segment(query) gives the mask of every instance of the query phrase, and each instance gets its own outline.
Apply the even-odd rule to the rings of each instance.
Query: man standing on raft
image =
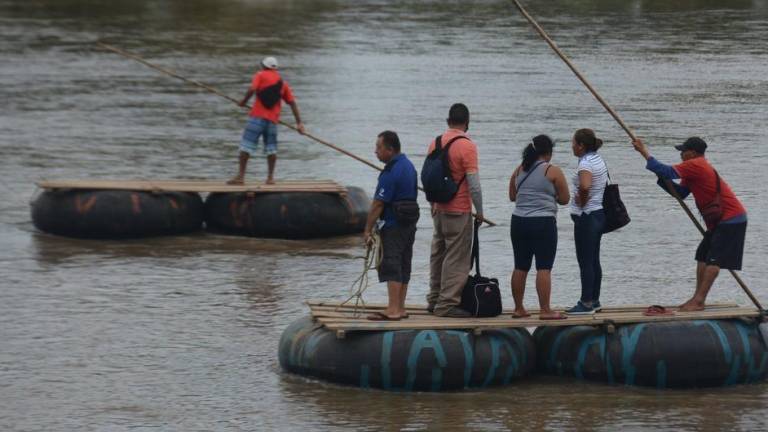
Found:
[[[364,231],[364,240],[367,245],[371,245],[374,226],[378,221],[382,247],[382,259],[377,269],[380,282],[387,282],[388,306],[384,311],[369,315],[366,319],[378,321],[396,321],[408,317],[405,308],[405,300],[411,273],[411,266],[416,229],[416,223],[419,217],[419,208],[417,202],[417,176],[415,168],[409,159],[401,151],[399,136],[393,131],[383,131],[378,136],[375,149],[377,158],[386,164],[380,175]]]
[[[248,160],[256,151],[258,144],[259,138],[263,136],[264,146],[264,152],[267,156],[268,170],[267,184],[274,184],[274,172],[277,156],[277,129],[281,108],[281,101],[285,101],[290,106],[296,122],[299,133],[304,134],[304,126],[292,91],[289,85],[283,81],[277,70],[279,65],[274,57],[265,57],[261,63],[262,70],[253,76],[251,85],[239,105],[245,107],[251,97],[255,94],[256,98],[249,114],[249,119],[242,136],[239,155],[239,170],[237,175],[226,183],[236,185],[243,184]]]
[[[721,268],[732,270],[741,270],[747,220],[747,212],[730,187],[710,164],[704,156],[707,145],[700,137],[690,137],[682,144],[674,147],[680,151],[682,163],[672,166],[665,165],[651,156],[644,143],[639,139],[633,141],[633,146],[647,161],[646,168],[659,176],[659,184],[671,193],[666,187],[665,180],[681,179],[680,184],[672,184],[680,197],[684,198],[693,193],[696,204],[705,221],[707,230],[695,254],[697,263],[696,282],[696,290],[693,297],[680,306],[679,311],[697,311],[704,310],[707,295]]]

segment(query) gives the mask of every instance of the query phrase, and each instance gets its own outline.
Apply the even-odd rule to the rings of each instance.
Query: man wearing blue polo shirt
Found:
[[[372,205],[368,215],[364,235],[365,244],[371,244],[374,225],[378,224],[382,246],[382,260],[378,268],[379,282],[387,282],[388,296],[388,305],[385,310],[368,316],[369,320],[385,321],[390,320],[396,321],[408,317],[405,308],[405,299],[410,278],[413,247],[419,211],[417,201],[417,173],[411,161],[402,153],[398,135],[391,131],[384,131],[378,135],[375,152],[378,159],[386,164],[379,177]]]

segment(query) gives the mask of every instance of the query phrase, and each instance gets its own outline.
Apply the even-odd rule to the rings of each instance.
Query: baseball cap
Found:
[[[680,145],[676,145],[675,148],[680,151],[691,150],[704,155],[707,145],[705,141],[699,137],[689,137],[684,143]]]
[[[270,56],[264,58],[261,63],[263,67],[274,70],[278,69],[278,63],[276,59],[276,58]]]

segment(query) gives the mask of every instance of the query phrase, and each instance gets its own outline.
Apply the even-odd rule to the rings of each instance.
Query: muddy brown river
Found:
[[[176,178],[225,179],[232,175],[245,114],[234,105],[94,46],[97,39],[112,43],[240,98],[260,58],[275,55],[295,93],[309,131],[373,161],[375,134],[387,128],[400,132],[404,151],[420,166],[430,139],[443,130],[448,106],[461,100],[472,112],[471,134],[478,143],[486,216],[499,224],[481,231],[483,271],[502,280],[505,305],[510,306],[509,277],[513,265],[506,186],[525,142],[544,132],[558,139],[554,160],[570,175],[577,165],[567,143],[576,128],[591,127],[607,142],[602,152],[633,219],[628,227],[603,239],[603,305],[680,303],[694,291],[694,251],[700,235],[674,201],[662,193],[621,130],[507,1],[241,0],[0,0],[0,431],[275,430],[284,431],[551,430],[746,430],[768,430],[768,383],[688,391],[661,391],[538,377],[498,389],[442,394],[401,394],[342,387],[282,373],[277,360],[277,343],[284,327],[307,312],[305,299],[343,299],[361,270],[364,251],[358,236],[312,241],[282,241],[202,234],[127,241],[79,241],[36,232],[28,208],[37,180],[59,178]],[[526,1],[534,16],[662,161],[678,161],[673,145],[699,134],[711,144],[707,155],[749,209],[749,223],[743,278],[759,298],[768,304],[768,228],[766,119],[768,112],[768,2],[764,0],[689,0],[561,1]],[[282,127],[277,177],[331,179],[373,191],[377,174],[370,168]],[[560,241],[553,277],[553,305],[571,306],[578,297],[579,285],[571,222],[564,208],[558,215]],[[421,303],[427,290],[430,220],[419,222],[409,302]],[[724,273],[712,290],[711,301],[750,302],[734,281]],[[258,158],[248,168],[251,178],[264,178],[267,164]],[[384,287],[373,283],[365,294],[368,301],[384,301]],[[530,279],[526,305],[537,306]]]

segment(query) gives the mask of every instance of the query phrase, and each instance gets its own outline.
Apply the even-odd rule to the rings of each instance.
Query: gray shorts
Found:
[[[415,239],[416,225],[408,226],[385,227],[380,233],[382,244],[382,260],[378,268],[379,282],[384,282],[391,281],[406,284],[409,282],[411,273],[411,264],[413,252],[413,246]]]

